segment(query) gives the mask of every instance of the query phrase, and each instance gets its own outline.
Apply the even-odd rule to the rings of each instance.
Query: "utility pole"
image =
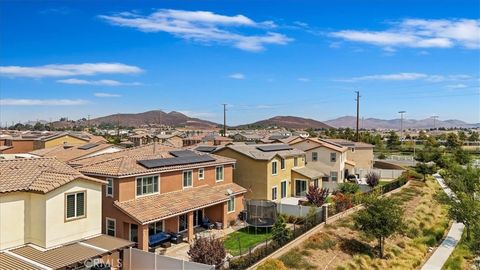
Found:
[[[359,91],[355,91],[356,95],[357,93],[356,100],[356,107],[357,105],[356,114],[356,141],[358,142],[360,141],[359,136],[359,111],[360,93]]]
[[[227,137],[226,130],[227,130],[226,125],[226,108],[227,104],[221,104],[223,105],[224,119],[223,132],[223,136],[226,137]]]
[[[433,117],[432,115],[434,127],[434,130],[436,130],[436,119],[440,116],[435,115]]]
[[[407,112],[403,110],[401,111],[397,112],[401,114],[401,126],[400,130],[401,132],[401,136],[400,138],[403,145],[403,138],[402,140],[403,136],[403,117],[404,113],[405,113]]]

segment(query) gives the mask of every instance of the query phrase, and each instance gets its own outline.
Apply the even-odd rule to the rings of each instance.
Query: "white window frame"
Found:
[[[87,193],[84,189],[83,191],[80,191],[68,193],[65,194],[65,220],[67,221],[84,218],[87,216]],[[82,193],[84,194],[83,203],[83,215],[79,216],[77,214],[77,195],[79,194]],[[68,196],[74,196],[74,216],[70,217],[68,217]]]
[[[281,200],[282,198],[286,198],[288,193],[287,188],[288,190],[288,182],[287,180],[283,180],[282,182],[281,180],[280,188],[281,186],[280,195]],[[281,184],[285,183],[285,196],[283,196],[283,192],[282,194],[283,188],[282,189],[283,185]]]
[[[272,175],[278,175],[278,163],[275,159],[273,162],[272,160],[271,166],[272,164],[272,169],[271,171]],[[274,169],[275,167],[275,172],[274,173]],[[274,165],[275,163],[275,166]]]
[[[184,170],[182,173],[182,185],[183,189],[189,188],[193,187],[193,170]],[[190,185],[186,186],[185,185],[185,173],[190,173],[190,179],[191,181]]]
[[[200,180],[204,180],[205,178],[205,169],[203,168],[199,168],[198,171],[198,179]]]
[[[333,152],[331,152],[330,155],[330,162],[336,162],[337,160],[337,153]],[[335,155],[335,158],[332,158],[333,155]]]
[[[140,176],[135,178],[135,197],[138,198],[152,195],[159,194],[160,194],[161,190],[160,183],[160,175],[146,175],[144,176]],[[157,180],[158,192],[153,191],[152,193],[143,194],[143,178],[147,178],[148,177],[152,177],[154,181],[156,176],[157,178]],[[138,195],[137,192],[137,181],[140,179],[142,179],[141,188],[142,194]],[[153,185],[154,186],[155,186],[154,182]]]
[[[273,197],[270,199],[274,201],[278,199],[278,188],[277,186],[273,186],[271,190],[271,196]],[[274,195],[276,196],[273,196]]]
[[[235,212],[236,205],[235,200],[235,196],[232,195],[227,202],[227,213],[230,213]],[[228,209],[231,207],[229,207],[229,203],[231,203],[232,207],[232,210]]]
[[[106,189],[106,197],[112,197],[113,199],[114,189],[113,178],[106,178],[107,182]],[[107,192],[109,191],[109,186],[111,182],[111,193]]]
[[[108,223],[109,221],[113,221],[114,226],[113,230],[114,234],[113,237],[116,237],[116,219],[111,218],[107,217],[106,216],[105,225],[105,234],[108,235],[110,234],[108,234],[109,228]]]
[[[216,166],[215,171],[215,180],[216,182],[220,182],[224,181],[224,167],[223,165],[221,166]],[[220,179],[218,179],[218,173],[217,169],[220,168],[221,168],[222,174],[222,178]]]
[[[313,153],[312,151],[312,159],[311,157],[312,161],[313,162],[319,161],[318,160],[318,152],[314,151]],[[314,157],[315,155],[315,159]]]
[[[334,171],[331,171],[330,174],[330,179],[333,183],[333,181],[338,182],[338,172]],[[335,172],[336,176],[334,181],[333,179],[333,176],[332,176]]]

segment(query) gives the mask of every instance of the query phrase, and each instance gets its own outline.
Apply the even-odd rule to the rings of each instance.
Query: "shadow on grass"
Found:
[[[353,239],[341,238],[340,245],[340,249],[344,252],[352,256],[354,255],[363,254],[372,257],[374,256],[374,251],[372,247],[370,245],[360,241],[356,239]]]

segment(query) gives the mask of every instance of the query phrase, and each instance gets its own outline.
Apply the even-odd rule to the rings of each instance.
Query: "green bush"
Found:
[[[287,270],[287,269],[283,263],[282,261],[275,259],[267,259],[266,261],[257,268],[257,270]]]
[[[360,188],[358,184],[354,183],[350,183],[346,182],[346,183],[339,184],[339,191],[344,194],[354,194],[360,191]]]

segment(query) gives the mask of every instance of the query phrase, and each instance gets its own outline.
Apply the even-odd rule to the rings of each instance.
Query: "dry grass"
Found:
[[[377,259],[377,241],[356,230],[354,226],[353,216],[346,217],[325,227],[324,231],[310,237],[294,252],[296,260],[309,262],[309,264],[298,267],[291,267],[286,264],[289,269],[362,269],[417,269],[428,256],[428,246],[436,246],[443,236],[448,226],[448,220],[446,207],[435,200],[435,195],[441,191],[437,183],[430,179],[426,183],[420,182],[411,182],[410,186],[397,193],[391,195],[392,198],[398,199],[405,211],[405,221],[407,225],[402,234],[396,235],[386,240],[385,255],[386,259]],[[307,255],[302,255],[302,251],[306,251]]]

